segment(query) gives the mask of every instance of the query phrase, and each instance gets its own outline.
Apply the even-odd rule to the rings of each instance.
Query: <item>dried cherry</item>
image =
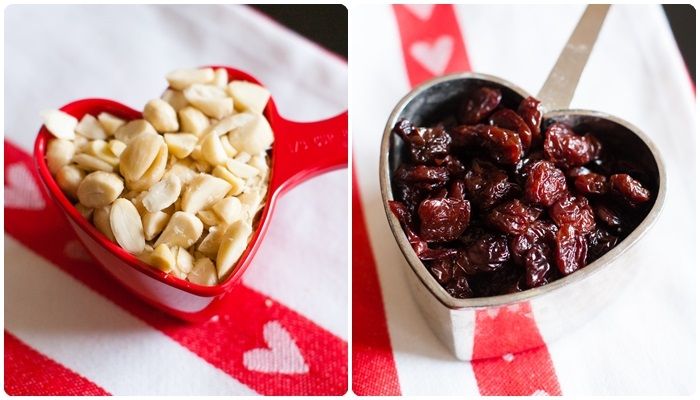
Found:
[[[611,192],[623,199],[633,206],[648,201],[651,196],[651,192],[642,186],[640,182],[634,179],[630,175],[624,174],[616,174],[609,177]]]
[[[593,160],[598,156],[601,147],[599,141],[595,139],[592,135],[580,136],[574,132],[571,128],[564,124],[560,123],[553,123],[546,129],[543,146],[549,160],[555,163],[557,166],[566,168],[585,165]]]
[[[595,227],[595,220],[593,211],[587,199],[582,196],[566,196],[553,204],[549,209],[549,214],[553,221],[561,228],[568,225],[584,233],[592,231]]]
[[[469,225],[470,205],[467,200],[461,200],[450,198],[441,198],[439,199],[426,199],[420,205],[417,212],[420,224],[420,234],[421,238],[428,242],[441,241],[448,241],[457,239]]]
[[[544,206],[550,206],[560,198],[566,194],[568,190],[565,177],[562,171],[549,161],[537,161],[527,168],[526,174],[527,178],[525,185],[525,197],[527,201]]]
[[[541,209],[523,204],[520,200],[516,199],[502,204],[496,207],[487,214],[485,219],[492,227],[501,232],[512,235],[518,235],[523,233],[528,229],[529,225],[537,219],[543,211]]]
[[[577,229],[573,226],[569,225],[563,225],[558,231],[556,236],[555,253],[555,262],[560,272],[564,275],[568,275],[583,267],[586,261],[588,246],[585,236]]]
[[[469,96],[460,114],[460,120],[465,124],[476,124],[486,117],[497,108],[501,101],[502,95],[500,90],[496,88],[482,87],[474,91],[471,96]]]

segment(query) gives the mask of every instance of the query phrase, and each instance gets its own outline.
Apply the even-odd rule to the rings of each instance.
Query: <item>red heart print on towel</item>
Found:
[[[306,363],[303,356],[288,331],[278,321],[272,321],[265,324],[263,328],[263,336],[268,348],[261,348],[250,350],[243,354],[243,361],[246,368],[252,371],[267,373],[292,374],[301,374],[308,373],[309,367]]]
[[[449,36],[445,35],[438,37],[433,43],[422,41],[416,42],[411,46],[410,51],[412,57],[422,65],[426,69],[435,75],[441,75],[445,70],[450,59],[451,59],[454,46],[454,40]]]
[[[39,188],[36,183],[26,165],[22,163],[14,163],[6,167],[4,194],[6,208],[10,208],[32,210],[42,210],[45,206],[45,202]]]

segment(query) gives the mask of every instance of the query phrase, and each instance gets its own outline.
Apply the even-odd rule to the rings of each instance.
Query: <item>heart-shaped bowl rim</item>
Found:
[[[159,270],[140,260],[110,240],[85,218],[79,212],[60,188],[48,169],[45,158],[46,146],[53,135],[42,125],[34,144],[34,161],[40,177],[50,197],[59,205],[66,215],[93,239],[129,266],[167,285],[201,297],[214,297],[231,290],[241,277],[251,262],[252,256],[256,252],[269,225],[269,216],[277,197],[277,188],[268,187],[265,203],[257,218],[257,226],[250,239],[246,248],[224,281],[211,286],[196,284]],[[59,109],[80,119],[84,115],[89,113],[95,116],[100,112],[108,112],[118,117],[129,120],[142,118],[142,113],[123,104],[109,99],[91,98],[72,102]],[[263,112],[273,131],[275,139],[281,134],[274,129],[281,119],[271,96]],[[242,71],[227,66],[204,66],[216,69],[223,68],[228,72],[229,82],[233,80],[244,80],[264,86],[257,79]],[[275,143],[268,152],[270,159],[270,173],[268,182],[273,182],[275,170]]]
[[[399,221],[389,208],[388,201],[394,199],[391,183],[392,172],[389,158],[393,134],[392,129],[404,108],[419,94],[437,84],[464,79],[485,80],[507,87],[524,98],[531,96],[525,90],[501,78],[487,74],[470,72],[446,75],[429,80],[413,89],[399,101],[388,118],[381,141],[379,174],[381,197],[390,228],[403,255],[424,286],[444,305],[451,309],[477,309],[506,306],[523,302],[535,297],[539,297],[556,290],[561,290],[598,272],[615,260],[631,247],[649,230],[660,214],[666,194],[666,171],[660,152],[650,139],[640,130],[625,120],[602,112],[576,109],[556,110],[545,113],[542,121],[546,121],[548,117],[566,114],[584,115],[605,118],[630,130],[645,144],[654,158],[659,174],[659,189],[654,203],[646,216],[628,236],[600,258],[571,274],[555,281],[542,286],[515,293],[495,296],[460,299],[452,297],[434,278],[412,248]]]

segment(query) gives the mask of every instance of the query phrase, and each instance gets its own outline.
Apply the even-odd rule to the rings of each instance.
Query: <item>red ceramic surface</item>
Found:
[[[265,114],[272,128],[275,139],[270,153],[271,164],[270,181],[265,205],[260,214],[259,222],[246,250],[242,255],[232,273],[222,282],[214,286],[203,286],[180,279],[149,266],[110,241],[88,221],[84,219],[58,186],[48,169],[45,159],[46,146],[52,136],[43,125],[35,141],[34,160],[44,187],[63,213],[81,241],[101,266],[126,287],[147,302],[178,318],[189,321],[203,321],[216,314],[221,300],[239,280],[251,262],[265,234],[278,196],[302,182],[321,173],[347,166],[348,152],[348,119],[347,112],[323,121],[303,123],[290,121],[280,116],[271,97],[266,107]],[[65,105],[61,110],[79,119],[86,114],[96,115],[104,111],[127,120],[141,118],[141,113],[117,102],[104,99],[84,99]],[[229,80],[243,80],[259,83],[256,79],[245,73],[228,67],[220,67],[228,70]]]

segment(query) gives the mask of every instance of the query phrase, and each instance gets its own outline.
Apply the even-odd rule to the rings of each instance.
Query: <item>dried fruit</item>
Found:
[[[537,161],[528,167],[527,178],[525,185],[525,197],[530,202],[544,206],[550,206],[567,193],[566,179],[563,173],[550,162],[546,161]]]
[[[549,210],[549,214],[552,219],[560,228],[566,225],[571,226],[583,233],[589,232],[595,228],[595,220],[593,211],[589,204],[588,200],[582,196],[566,196],[553,204]]]
[[[469,223],[470,209],[470,205],[468,201],[448,198],[446,199],[428,199],[421,203],[418,209],[418,214],[420,222],[420,233],[422,238],[429,242],[434,241],[448,241],[457,239],[467,227]]]
[[[497,206],[486,215],[485,219],[492,227],[501,232],[512,235],[516,235],[524,233],[527,229],[540,215],[542,211],[537,208],[528,206],[524,204],[517,199]]]
[[[618,196],[632,205],[643,203],[649,200],[651,196],[651,192],[643,187],[641,183],[630,176],[626,174],[617,174],[610,176],[610,189],[613,194]]]
[[[467,100],[459,116],[462,123],[467,124],[476,124],[489,115],[500,103],[502,96],[500,89],[485,87],[481,87],[473,92],[471,96]]]
[[[584,236],[581,232],[571,225],[563,225],[559,230],[556,237],[555,256],[555,262],[560,272],[564,275],[568,275],[585,266],[588,245]]]

